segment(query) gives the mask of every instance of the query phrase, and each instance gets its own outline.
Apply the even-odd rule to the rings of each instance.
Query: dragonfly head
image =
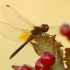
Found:
[[[49,26],[47,24],[43,24],[41,25],[41,29],[43,32],[47,32],[49,30]]]

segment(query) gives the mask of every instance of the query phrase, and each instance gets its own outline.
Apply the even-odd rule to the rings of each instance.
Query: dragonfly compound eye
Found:
[[[43,24],[41,25],[41,29],[43,32],[47,32],[49,30],[49,26],[47,24]]]

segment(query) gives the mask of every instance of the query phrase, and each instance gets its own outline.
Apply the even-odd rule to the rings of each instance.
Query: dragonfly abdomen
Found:
[[[34,38],[32,35],[30,35],[24,44],[21,45],[10,57],[10,59],[16,55],[22,48]]]

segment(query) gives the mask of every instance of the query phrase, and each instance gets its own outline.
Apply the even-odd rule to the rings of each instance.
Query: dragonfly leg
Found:
[[[43,35],[46,36],[53,36],[51,35],[50,35],[44,32]]]

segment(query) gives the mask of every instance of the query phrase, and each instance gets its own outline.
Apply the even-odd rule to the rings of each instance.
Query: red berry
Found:
[[[70,33],[67,35],[68,40],[70,40]],[[70,32],[70,31],[69,31]]]
[[[63,35],[68,36],[66,35],[70,35],[70,26],[67,24],[63,24],[60,29],[60,33]]]
[[[33,70],[31,68],[26,65],[22,65],[21,68],[20,66],[18,70]]]
[[[55,57],[52,53],[48,52],[44,52],[41,57],[41,59],[42,63],[48,67],[52,66],[55,62]]]
[[[36,62],[35,65],[35,69],[38,70],[49,70],[49,67],[46,67],[46,66],[42,64],[41,59],[40,57]]]

